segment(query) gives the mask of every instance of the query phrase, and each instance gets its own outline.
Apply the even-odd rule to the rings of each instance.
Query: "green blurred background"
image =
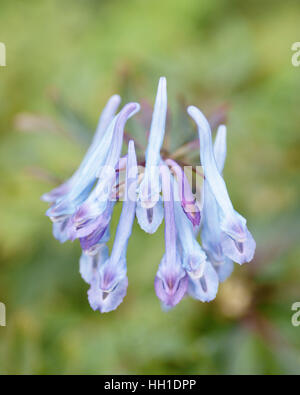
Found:
[[[7,67],[0,68],[0,299],[7,306],[7,327],[0,327],[0,374],[76,374],[80,373],[123,374],[205,374],[300,373],[300,328],[291,325],[292,303],[300,301],[299,194],[300,69],[291,65],[291,44],[300,40],[299,21],[300,1],[174,0],[0,0],[0,40],[7,46]],[[129,289],[127,297],[118,310],[105,316],[91,311],[86,298],[87,287],[78,274],[80,251],[78,242],[61,245],[53,239],[50,221],[44,215],[46,204],[40,201],[40,195],[51,189],[57,180],[68,177],[81,162],[87,138],[91,137],[101,109],[110,94],[119,93],[127,100],[140,101],[144,98],[153,103],[158,77],[167,75],[170,107],[173,114],[171,129],[185,131],[177,122],[178,102],[197,105],[208,115],[225,106],[228,110],[228,154],[225,176],[235,207],[245,216],[257,242],[257,253],[253,263],[236,268],[233,276],[221,286],[216,300],[208,305],[187,298],[170,313],[162,312],[153,288],[153,280],[164,249],[163,227],[153,236],[146,235],[135,225],[128,252]]]

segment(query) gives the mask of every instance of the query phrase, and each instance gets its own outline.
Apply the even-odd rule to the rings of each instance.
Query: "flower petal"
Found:
[[[223,262],[212,262],[214,268],[217,273],[219,280],[221,283],[225,281],[232,273],[234,269],[234,265],[232,260],[226,257],[225,257]]]
[[[58,240],[61,244],[62,243],[66,242],[69,238],[68,231],[68,226],[69,220],[68,218],[61,221],[53,223],[53,234],[54,238]]]
[[[128,280],[127,276],[120,279],[114,289],[108,292],[99,288],[98,279],[94,278],[92,281],[91,286],[88,292],[88,298],[90,305],[94,311],[98,310],[102,313],[107,313],[115,310],[122,302],[125,296],[126,296],[128,284]]]
[[[101,141],[103,137],[105,132],[114,116],[121,102],[121,97],[118,95],[113,95],[108,101],[101,114],[99,118],[99,120],[97,128],[95,134],[93,138],[92,145],[96,145]]]
[[[126,174],[126,199],[123,203],[122,211],[117,229],[114,243],[111,255],[111,261],[117,262],[125,255],[129,238],[130,237],[135,216],[136,204],[136,196],[129,193],[130,189],[135,191],[137,184],[137,162],[135,150],[133,141],[130,141],[128,148],[128,162]]]
[[[138,221],[142,229],[149,233],[154,233],[157,229],[162,221],[162,206],[160,199],[161,184],[159,170],[159,165],[161,161],[160,152],[163,142],[165,131],[165,127],[167,111],[167,101],[166,78],[162,76],[159,81],[158,89],[154,109],[150,131],[148,146],[146,152],[146,163],[145,172],[139,188],[139,198],[137,206],[137,215]]]
[[[174,201],[175,215],[176,224],[177,232],[177,237],[181,245],[182,255],[182,264],[184,268],[190,276],[198,278],[202,276],[205,265],[206,259],[206,255],[197,240],[194,231],[193,227],[191,223],[188,219],[183,211],[179,201]],[[174,179],[174,192],[175,200],[177,200],[178,196],[178,184]]]
[[[142,208],[142,204],[139,200],[137,203],[136,212],[137,219],[140,226],[144,231],[150,234],[151,234],[155,233],[158,228],[161,224],[163,219],[164,214],[162,201],[160,197],[158,202],[151,208],[148,209],[143,207]]]
[[[231,259],[239,264],[243,264],[244,263],[249,262],[253,259],[256,246],[256,243],[251,234],[247,229],[246,240],[242,243],[238,243],[227,235],[223,233],[221,236],[221,242],[224,255]]]
[[[190,277],[189,280],[188,293],[195,299],[199,300],[203,302],[209,302],[216,298],[217,293],[219,281],[218,276],[215,270],[209,261],[206,262],[203,275],[201,278],[195,279]]]
[[[166,77],[161,77],[159,81],[158,89],[155,103],[151,126],[150,130],[149,141],[146,153],[146,166],[159,166],[160,162],[160,150],[162,146],[165,132],[165,128],[167,112],[167,91],[166,84],[167,86]]]
[[[172,307],[179,303],[187,291],[188,279],[186,272],[182,265],[180,256],[177,250],[176,229],[174,207],[174,199],[171,175],[167,166],[163,165],[160,168],[162,179],[162,186],[164,202],[165,224],[165,248],[166,252],[161,261],[155,280],[155,289],[158,297],[165,306]]]
[[[97,254],[93,256],[82,253],[80,260],[80,272],[81,276],[86,283],[91,284],[91,282],[99,266],[107,260],[109,255],[108,247],[104,244],[102,244],[99,248]]]
[[[133,141],[129,141],[128,158],[126,174],[126,199],[123,203],[121,215],[117,229],[111,256],[103,264],[98,267],[98,271],[91,281],[91,287],[88,293],[88,298],[91,306],[94,310],[98,310],[103,313],[115,310],[123,300],[126,294],[128,285],[126,261],[126,253],[128,241],[131,234],[133,222],[135,216],[136,196],[131,196],[129,192],[130,187],[136,190],[137,178],[137,161]]]
[[[164,256],[160,264],[159,269],[156,276],[154,285],[157,297],[160,299],[164,306],[173,307],[179,303],[187,292],[188,284],[188,277],[182,267],[181,262],[179,256],[176,257],[176,261],[171,264],[173,265],[168,264],[167,261],[166,256]]]
[[[255,243],[251,240],[253,239],[246,225],[246,219],[234,210],[227,191],[226,185],[218,169],[213,150],[210,127],[204,115],[195,107],[192,106],[188,108],[188,112],[195,121],[198,126],[198,129],[200,141],[200,154],[202,163],[204,170],[205,178],[218,205],[219,210],[220,226],[221,230],[224,232],[237,243],[238,246],[246,242],[247,248],[252,248],[252,251],[246,256],[253,256],[255,248]]]
[[[219,173],[222,174],[224,167],[226,158],[227,150],[226,136],[227,134],[226,126],[222,125],[221,124],[218,128],[215,140],[213,149],[214,151],[214,155]]]

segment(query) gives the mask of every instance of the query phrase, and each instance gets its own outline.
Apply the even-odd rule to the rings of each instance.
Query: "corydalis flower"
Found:
[[[229,277],[233,270],[233,261],[224,254],[222,243],[222,233],[219,221],[219,209],[215,198],[210,188],[207,180],[205,178],[203,187],[204,191],[204,199],[202,215],[202,227],[201,238],[203,246],[218,275],[220,281],[223,282]],[[214,145],[214,154],[218,171],[222,174],[226,157],[226,127],[222,124],[218,129]]]
[[[181,246],[182,265],[189,277],[188,292],[194,299],[197,299],[203,302],[208,302],[212,300],[216,297],[218,289],[219,280],[216,272],[212,266],[211,262],[207,258],[197,239],[191,223],[188,219],[177,201],[175,203],[175,216],[177,231],[177,236]],[[176,182],[174,184],[174,196],[178,197],[178,186]]]
[[[108,257],[105,250],[103,254],[103,246],[100,250],[100,254],[98,254],[96,263],[92,267],[92,272],[85,276],[91,285],[88,295],[89,301],[91,306],[94,310],[98,310],[102,313],[108,312],[114,310],[119,306],[126,294],[128,283],[126,261],[126,253],[128,241],[131,234],[133,221],[134,221],[136,204],[135,199],[135,193],[132,197],[128,192],[130,189],[135,191],[137,179],[137,165],[134,144],[131,140],[128,150],[128,160],[126,176],[126,181],[127,199],[124,201],[121,215],[117,230],[111,255],[112,256]]]
[[[169,169],[165,166],[161,166],[160,170],[162,177],[162,187],[164,199],[165,227],[165,254],[161,261],[155,280],[155,289],[158,297],[166,307],[173,307],[181,301],[187,291],[188,283],[188,277],[182,264],[180,255],[177,244],[174,205],[173,189]]]
[[[139,193],[137,205],[137,219],[142,229],[149,233],[154,233],[162,222],[163,216],[163,209],[160,195],[161,189],[161,183],[159,171],[159,167],[161,160],[160,152],[163,142],[164,137],[167,111],[167,97],[166,80],[163,76],[159,82],[152,120],[150,131],[148,146],[146,152],[146,162],[144,175],[139,188]]]
[[[69,220],[75,209],[78,204],[86,199],[96,179],[97,166],[101,167],[106,158],[107,152],[111,141],[114,125],[113,119],[121,99],[117,94],[110,98],[101,115],[93,141],[79,167],[70,179],[50,192],[43,195],[41,199],[52,204],[47,213],[53,222],[53,234],[56,239],[63,243],[69,239]],[[104,141],[104,144],[99,144],[100,139]]]
[[[189,114],[194,120],[198,127],[200,143],[200,152],[201,162],[204,169],[205,177],[217,203],[219,211],[219,225],[222,232],[222,245],[223,251],[226,256],[240,264],[251,261],[254,254],[256,245],[254,240],[246,225],[246,219],[234,210],[233,206],[229,197],[225,183],[217,167],[214,155],[210,127],[208,122],[200,110],[192,106],[187,109]]]

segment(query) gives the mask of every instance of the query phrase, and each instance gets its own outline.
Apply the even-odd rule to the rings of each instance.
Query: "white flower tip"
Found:
[[[193,112],[198,111],[200,110],[196,109],[198,108],[192,105],[191,105],[187,107],[187,111],[189,115],[192,115]]]
[[[131,112],[131,116],[135,115],[138,111],[139,112],[141,107],[139,103],[131,103],[134,104],[135,107],[134,108],[132,114]]]
[[[189,106],[187,109],[188,114],[191,116],[196,123],[199,128],[206,130],[210,130],[210,126],[205,116],[204,115],[197,107],[193,106]]]
[[[120,105],[121,101],[121,97],[117,94],[116,94],[112,96],[111,96],[108,102],[110,104],[112,104],[117,107]]]
[[[227,129],[225,125],[219,125],[217,132],[217,135],[219,135],[226,139],[226,137]]]
[[[128,163],[128,169],[134,168],[134,173],[135,171],[134,177],[137,178],[137,160],[136,156],[135,145],[133,140],[130,140],[128,146],[128,159],[127,157]],[[133,173],[129,176],[133,177]]]
[[[128,151],[131,155],[135,152],[135,148],[134,141],[132,140],[130,140],[128,144]]]
[[[120,115],[122,114],[120,113],[126,114],[126,118],[128,119],[135,115],[136,113],[140,111],[140,107],[139,103],[134,102],[130,102],[124,106],[122,110],[119,114]]]
[[[167,101],[167,82],[166,77],[160,77],[158,86],[157,97],[161,100],[166,103]]]
[[[167,82],[166,77],[162,76],[161,78],[160,76],[159,82],[159,86],[165,89],[166,89]]]

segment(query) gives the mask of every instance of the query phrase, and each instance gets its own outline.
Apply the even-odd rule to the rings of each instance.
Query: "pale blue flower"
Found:
[[[162,177],[162,186],[164,201],[165,225],[165,254],[162,259],[155,279],[155,290],[158,297],[165,307],[173,307],[180,302],[186,293],[188,285],[188,277],[186,271],[183,267],[177,241],[174,206],[174,200],[171,176],[168,168],[163,164],[160,169]]]
[[[84,253],[85,252],[82,253],[79,264],[80,264],[80,272],[81,276],[86,283],[91,284],[94,277],[97,276],[98,268],[98,267],[106,261],[109,257],[109,250],[104,241],[97,249],[97,253],[93,255]]]
[[[100,251],[100,260],[91,277],[85,274],[91,285],[88,295],[89,301],[91,306],[94,310],[98,310],[102,313],[113,311],[120,305],[126,295],[128,283],[127,275],[126,254],[128,241],[132,231],[132,227],[135,215],[136,201],[135,191],[137,184],[137,164],[133,141],[130,141],[128,151],[128,161],[126,175],[126,191],[133,190],[134,194],[127,193],[126,200],[124,201],[122,211],[110,257],[107,257],[106,251],[102,255]]]
[[[219,211],[217,203],[208,183],[205,178],[203,186],[204,193],[202,216],[202,227],[201,238],[203,246],[218,275],[221,282],[225,281],[231,274],[233,270],[233,261],[225,255],[223,251],[221,238],[222,234],[219,221]],[[218,129],[214,145],[214,153],[218,171],[222,174],[226,157],[226,128],[222,124]]]
[[[226,156],[226,126],[219,126],[213,146],[210,127],[204,115],[194,106],[189,107],[188,112],[198,126],[201,163],[205,172],[201,193],[197,183],[196,199],[182,166],[187,158],[178,157],[178,152],[182,152],[182,147],[178,149],[177,154],[168,153],[167,149],[161,154],[165,131],[167,111],[167,95],[166,80],[163,76],[159,81],[145,157],[137,160],[133,141],[129,140],[127,156],[121,157],[125,124],[141,107],[136,103],[129,103],[116,115],[121,98],[116,95],[109,100],[101,116],[91,145],[78,169],[68,181],[42,197],[52,204],[47,213],[53,222],[53,234],[60,241],[79,239],[82,250],[80,261],[80,272],[83,279],[89,284],[88,299],[92,308],[103,313],[115,310],[122,302],[127,292],[128,284],[126,254],[128,241],[131,234],[135,215],[142,229],[149,233],[154,233],[165,218],[165,253],[161,261],[154,281],[155,291],[165,311],[171,309],[187,295],[203,302],[210,302],[216,297],[219,284],[232,273],[234,261],[240,264],[252,260],[255,249],[255,242],[246,225],[246,220],[233,208],[222,174]],[[111,253],[107,246],[110,236],[110,225],[114,207],[120,200],[124,201]],[[184,146],[198,148],[199,141]],[[198,240],[198,232],[201,231],[202,247]],[[144,172],[136,166],[145,164]],[[121,177],[126,167],[126,179]],[[126,142],[130,135],[127,130]]]
[[[256,245],[254,240],[246,225],[246,219],[234,210],[233,206],[229,197],[225,183],[217,167],[216,161],[214,156],[211,133],[210,127],[208,122],[200,110],[193,106],[188,108],[189,115],[194,119],[198,127],[200,143],[200,151],[201,163],[204,169],[205,178],[218,205],[219,217],[219,226],[222,232],[222,245],[223,253],[229,258],[240,264],[251,261],[254,254]]]
[[[167,111],[167,97],[166,78],[162,77],[159,82],[150,131],[148,146],[146,152],[146,160],[144,176],[140,184],[136,215],[141,228],[148,233],[154,233],[162,222],[163,216],[163,207],[160,195],[161,191],[161,183],[159,171],[159,167],[161,160],[160,152],[163,142],[164,137]]]
[[[219,280],[216,272],[212,266],[211,262],[207,258],[205,253],[198,242],[192,225],[183,211],[179,202],[175,200],[175,214],[177,233],[178,238],[181,246],[182,264],[189,277],[188,292],[194,298],[204,302],[208,302],[212,300],[216,297],[218,289]],[[178,186],[175,180],[174,184],[175,198],[178,198]]]

